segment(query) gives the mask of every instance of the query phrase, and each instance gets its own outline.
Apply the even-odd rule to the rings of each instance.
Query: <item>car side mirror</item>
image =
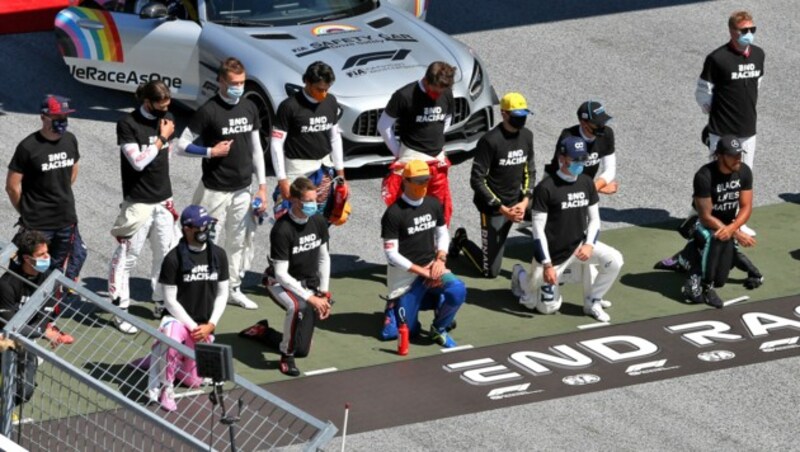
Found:
[[[156,19],[165,18],[169,15],[167,7],[163,3],[157,2],[150,2],[145,5],[141,10],[138,16],[143,19]]]

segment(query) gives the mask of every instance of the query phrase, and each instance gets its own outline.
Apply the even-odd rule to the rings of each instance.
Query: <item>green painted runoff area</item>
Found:
[[[449,267],[464,280],[469,290],[467,300],[457,316],[458,328],[451,333],[459,345],[471,344],[474,348],[578,330],[576,326],[595,322],[582,313],[582,285],[562,285],[563,304],[560,313],[553,315],[538,315],[520,306],[510,291],[510,271],[514,263],[520,262],[527,266],[532,255],[532,241],[530,237],[514,234],[508,241],[502,274],[494,280],[478,278],[464,256],[448,261]],[[385,294],[385,266],[376,265],[364,270],[334,276],[330,285],[336,301],[331,318],[318,323],[310,356],[297,359],[297,366],[304,372],[333,367],[342,370],[404,360],[441,353],[439,347],[424,336],[412,341],[409,354],[404,357],[396,355],[396,341],[382,342],[376,338],[382,323],[384,301],[378,297]],[[683,302],[680,291],[686,275],[673,272],[653,270],[654,262],[682,248],[686,242],[675,232],[676,222],[623,228],[603,232],[600,240],[622,251],[625,261],[619,280],[605,297],[614,303],[608,311],[613,325],[710,308],[704,305],[690,305]],[[749,225],[757,231],[757,246],[744,251],[765,276],[765,284],[757,290],[749,291],[742,286],[745,275],[737,270],[732,270],[729,283],[717,291],[725,301],[747,294],[752,301],[797,294],[800,287],[800,237],[797,233],[800,205],[791,202],[756,208]],[[284,312],[267,297],[263,288],[257,288],[249,294],[260,306],[256,312],[234,307],[227,308],[218,330],[217,341],[233,345],[236,371],[257,384],[286,379],[277,369],[278,353],[258,343],[236,336],[240,330],[264,318],[280,331]],[[424,331],[429,328],[433,312],[423,312],[420,316]]]

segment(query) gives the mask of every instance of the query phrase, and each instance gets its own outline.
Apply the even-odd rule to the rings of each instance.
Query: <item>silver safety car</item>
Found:
[[[425,22],[428,0],[166,0],[158,2],[138,0],[85,0],[78,5],[61,10],[56,17],[55,28],[59,50],[72,76],[80,82],[113,89],[133,92],[140,83],[155,79],[163,80],[173,91],[173,98],[192,108],[197,108],[217,92],[216,71],[221,61],[230,56],[240,58],[247,69],[246,95],[258,105],[261,113],[263,139],[267,140],[276,108],[286,98],[302,86],[302,74],[310,63],[321,60],[333,67],[337,77],[331,91],[337,98],[342,108],[340,123],[344,142],[347,168],[386,163],[393,160],[377,131],[377,122],[392,93],[409,82],[421,78],[430,62],[441,60],[457,66],[456,82],[453,88],[456,110],[451,126],[446,132],[446,152],[471,151],[482,134],[491,128],[494,122],[492,106],[498,102],[480,60],[472,49]]]

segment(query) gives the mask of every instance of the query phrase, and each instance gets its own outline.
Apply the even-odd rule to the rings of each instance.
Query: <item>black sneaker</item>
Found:
[[[709,305],[718,309],[723,308],[723,301],[718,295],[712,287],[707,287],[704,289],[703,296],[704,302]]]
[[[457,229],[451,241],[448,251],[448,258],[457,258],[460,254],[463,244],[467,239],[467,233],[464,227]]]
[[[675,256],[671,256],[663,259],[659,261],[655,264],[653,268],[657,270],[681,271],[681,266],[676,254]]]
[[[300,375],[300,370],[296,366],[295,361],[293,356],[289,355],[281,354],[280,365],[280,371],[284,374],[290,376],[295,377]]]
[[[761,275],[748,275],[748,276],[744,283],[744,287],[748,289],[748,290],[752,290],[756,289],[762,285],[764,281],[764,277]]]

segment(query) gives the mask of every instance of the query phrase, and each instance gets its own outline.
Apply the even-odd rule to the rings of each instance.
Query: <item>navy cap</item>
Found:
[[[572,136],[567,136],[559,143],[559,150],[561,154],[566,156],[575,161],[584,161],[588,159],[587,143],[580,137]]]
[[[603,104],[597,101],[590,100],[582,103],[577,112],[578,118],[589,122],[600,127],[604,126],[612,117],[607,113]]]
[[[738,137],[731,135],[725,135],[720,138],[715,149],[715,153],[719,154],[723,154],[731,156],[737,156],[744,151],[741,145],[741,143]]]
[[[198,205],[189,205],[182,212],[180,220],[183,227],[190,227],[201,228],[209,224],[214,221],[214,218],[210,216],[205,208]]]

